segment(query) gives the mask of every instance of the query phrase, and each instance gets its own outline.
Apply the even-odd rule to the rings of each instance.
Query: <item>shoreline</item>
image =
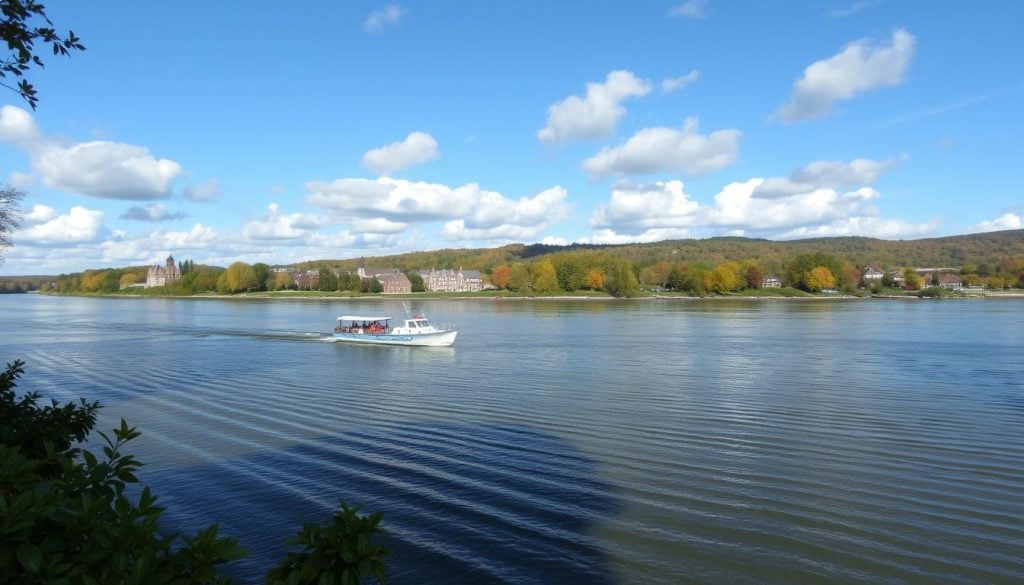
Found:
[[[861,300],[983,300],[1004,298],[1013,299],[1024,298],[1024,292],[994,293],[979,295],[934,298],[911,295],[808,295],[804,296],[768,295],[746,296],[710,295],[705,297],[691,296],[657,295],[630,297],[557,295],[537,296],[470,296],[431,296],[399,295],[353,296],[325,295],[321,296],[286,294],[269,294],[265,293],[228,295],[214,294],[182,295],[95,294],[76,294],[42,293],[30,290],[30,294],[42,294],[53,296],[117,298],[205,299],[218,300],[294,300],[303,301],[344,300],[377,301],[400,300],[463,301],[525,302],[530,301],[582,301],[586,302],[601,301],[683,301],[688,302],[711,301],[838,301]]]

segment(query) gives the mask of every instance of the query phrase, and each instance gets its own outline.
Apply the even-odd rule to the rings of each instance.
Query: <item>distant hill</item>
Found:
[[[495,248],[452,248],[375,257],[313,260],[286,266],[304,270],[326,268],[354,271],[362,263],[369,267],[391,267],[405,271],[434,268],[465,268],[490,273],[495,266],[523,261],[529,263],[545,256],[568,254],[592,254],[628,260],[638,269],[664,261],[702,262],[711,265],[754,258],[769,271],[779,271],[785,260],[799,254],[818,252],[828,254],[859,267],[870,266],[884,270],[905,267],[943,267],[958,268],[967,264],[996,266],[1010,258],[1024,258],[1024,230],[1005,231],[913,240],[886,240],[862,237],[837,237],[782,241],[737,237],[673,240],[640,244],[606,245],[572,244],[563,246],[542,244],[513,244]],[[55,276],[0,276],[0,291],[20,292],[37,288],[42,282],[54,280]],[[122,271],[138,271],[144,279],[146,267],[128,267]]]
[[[605,245],[572,244],[563,246],[542,244],[516,244],[486,249],[444,249],[388,256],[333,260],[325,259],[301,263],[294,266],[304,269],[324,267],[355,269],[362,260],[368,266],[385,266],[408,270],[427,268],[466,268],[489,272],[495,265],[534,260],[546,255],[592,251],[632,261],[637,266],[651,265],[663,260],[673,261],[704,262],[713,265],[752,258],[767,266],[780,265],[787,258],[800,254],[815,252],[830,254],[858,266],[871,266],[882,269],[895,269],[899,267],[959,267],[965,264],[995,265],[1010,257],[1024,257],[1024,230],[1005,231],[913,240],[889,240],[861,237],[837,237],[782,241],[736,237],[722,237],[703,239],[670,240],[641,244]]]

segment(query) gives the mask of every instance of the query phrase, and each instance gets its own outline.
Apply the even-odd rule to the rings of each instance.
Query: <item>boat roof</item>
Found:
[[[337,320],[354,321],[374,321],[391,320],[393,317],[385,316],[340,316]]]

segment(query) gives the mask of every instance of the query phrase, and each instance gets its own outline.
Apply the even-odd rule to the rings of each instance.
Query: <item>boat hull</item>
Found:
[[[457,330],[412,334],[396,334],[344,333],[336,332],[333,336],[333,341],[351,343],[377,345],[422,346],[442,347],[453,345],[457,334]]]

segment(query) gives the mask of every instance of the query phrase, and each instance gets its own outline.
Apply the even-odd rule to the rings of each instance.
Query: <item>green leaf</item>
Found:
[[[39,572],[41,567],[42,557],[41,551],[36,545],[29,543],[23,543],[18,548],[17,553],[17,557],[22,566],[30,573],[34,574]]]

